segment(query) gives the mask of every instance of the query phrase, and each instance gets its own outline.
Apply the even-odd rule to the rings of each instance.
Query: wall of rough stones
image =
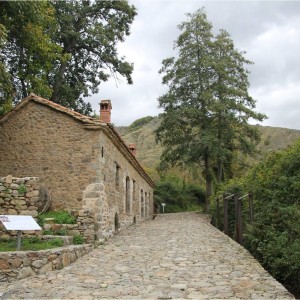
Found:
[[[25,107],[18,111],[2,124],[0,122],[0,176],[5,176],[8,174],[12,174],[17,177],[22,177],[30,175],[38,177],[41,185],[45,187],[51,195],[52,199],[51,209],[81,209],[82,192],[88,184],[95,181],[95,170],[92,169],[92,160],[96,159],[92,143],[98,132],[84,129],[82,123],[75,120],[70,116],[55,110],[47,106],[36,103],[29,102]]]
[[[9,215],[30,215],[34,217],[38,216],[39,200],[39,179],[36,177],[32,177],[18,178],[8,175],[8,176],[0,178],[0,214]]]
[[[88,253],[94,249],[93,245],[89,244],[83,245],[73,245],[50,250],[32,251],[28,251],[4,252],[0,253],[0,282],[12,281],[36,275],[37,274],[44,274],[54,270],[58,270],[69,265],[75,261],[80,257]]]
[[[88,209],[83,210],[69,210],[69,213],[76,218],[76,224],[56,224],[52,222],[45,223],[43,227],[44,230],[50,230],[54,232],[62,229],[66,231],[68,236],[73,236],[80,235],[85,238],[85,243],[89,243],[93,244],[95,241],[96,227],[95,220],[95,216],[94,212]]]
[[[108,125],[103,127],[91,128],[70,116],[42,104],[30,102],[19,110],[18,110],[9,118],[0,124],[0,176],[11,174],[21,177],[30,174],[38,177],[40,184],[48,190],[52,199],[51,210],[61,209],[92,210],[87,203],[92,199],[95,210],[89,213],[95,217],[96,237],[111,235],[117,228],[121,228],[142,220],[151,219],[153,215],[153,188],[141,174],[136,167],[136,161],[132,165],[133,158],[120,145],[121,143]],[[90,235],[92,223],[87,219],[83,224],[85,236]],[[106,197],[98,188],[104,184]]]
[[[8,175],[8,176],[0,178],[0,215],[30,215],[34,217],[38,216],[38,211],[40,207],[39,194],[40,185],[39,184],[39,179],[36,177],[30,177],[18,178]],[[7,231],[4,227],[0,221],[0,238],[5,238],[16,235],[18,233],[14,231]],[[37,234],[42,232],[31,232],[27,231],[25,232],[30,234],[34,233]]]

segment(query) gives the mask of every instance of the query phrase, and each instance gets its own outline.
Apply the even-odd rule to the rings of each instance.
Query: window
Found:
[[[142,189],[141,191],[141,216],[143,219],[144,215],[144,194]]]
[[[121,169],[119,165],[116,163],[116,172],[115,176],[116,190],[119,190],[120,182],[120,169]]]
[[[126,213],[129,214],[130,212],[130,180],[128,176],[126,178],[126,201],[125,205],[126,209]]]
[[[102,145],[101,152],[101,156],[103,159],[104,155],[104,147]]]
[[[148,201],[147,192],[145,192],[145,199],[144,203],[145,207],[145,216],[147,219],[148,215]]]
[[[136,182],[137,181],[133,180],[133,187],[132,196],[133,206],[135,204],[136,196]]]

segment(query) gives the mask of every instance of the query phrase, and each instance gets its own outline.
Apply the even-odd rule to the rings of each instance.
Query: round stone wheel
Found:
[[[51,196],[47,189],[44,187],[40,187],[39,192],[39,199],[38,208],[38,212],[40,212],[40,213],[48,211],[49,208],[51,203]]]

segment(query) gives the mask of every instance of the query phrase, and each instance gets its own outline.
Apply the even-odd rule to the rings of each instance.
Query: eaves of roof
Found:
[[[101,123],[99,119],[92,118],[88,116],[83,115],[77,112],[53,102],[49,100],[43,98],[32,93],[27,97],[23,99],[20,103],[9,112],[0,118],[0,124],[4,123],[16,113],[24,107],[31,101],[47,106],[59,112],[66,114],[70,116],[76,120],[82,122],[85,129],[92,130],[102,130],[131,164],[142,177],[147,181],[150,186],[155,187],[154,183],[145,171],[124,141],[118,133],[114,128],[112,124],[106,123]]]

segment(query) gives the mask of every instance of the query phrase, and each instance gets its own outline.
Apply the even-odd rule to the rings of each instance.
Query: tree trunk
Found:
[[[62,62],[59,68],[57,76],[55,77],[55,81],[53,85],[53,92],[51,97],[50,100],[54,102],[58,102],[56,100],[58,96],[59,92],[60,89],[63,83],[63,78],[67,68],[69,64],[69,61],[64,60],[66,61]],[[70,40],[64,47],[63,55],[67,54],[71,54],[76,44],[76,42],[75,38],[74,38]]]
[[[211,173],[209,163],[209,156],[206,154],[204,158],[205,168],[204,172],[205,172],[206,190],[206,198],[204,212],[207,213],[209,212],[210,204],[210,198],[212,194],[212,184],[213,182]]]
[[[218,160],[217,167],[217,179],[218,183],[222,183],[221,182],[223,178],[223,165],[221,160]]]
[[[51,101],[56,102],[57,97],[60,89],[62,85],[63,77],[65,73],[67,66],[68,66],[68,62],[65,62],[60,65],[59,71],[55,79],[55,82],[53,86],[53,90],[52,95],[50,99]]]

